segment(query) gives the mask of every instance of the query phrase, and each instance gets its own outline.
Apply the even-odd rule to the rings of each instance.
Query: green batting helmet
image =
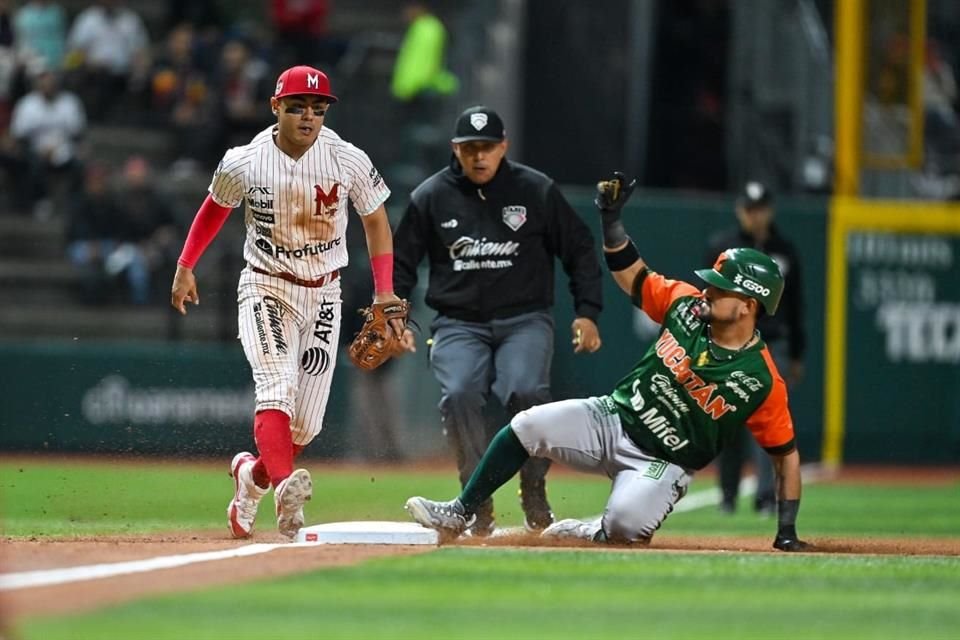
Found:
[[[762,252],[749,248],[731,248],[721,253],[711,269],[695,270],[696,275],[709,284],[723,290],[734,291],[756,299],[761,303],[768,314],[773,315],[778,307],[784,288],[784,279],[779,267],[774,260]]]

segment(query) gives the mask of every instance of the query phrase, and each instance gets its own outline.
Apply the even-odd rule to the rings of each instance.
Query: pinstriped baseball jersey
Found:
[[[249,265],[271,273],[289,273],[306,280],[313,280],[348,264],[348,256],[345,237],[349,197],[360,216],[372,214],[389,197],[390,191],[366,153],[343,139],[329,128],[323,127],[316,141],[300,159],[295,160],[281,151],[274,142],[275,125],[256,135],[249,144],[227,150],[214,175],[208,191],[219,205],[234,208],[244,201],[246,234],[243,254]]]

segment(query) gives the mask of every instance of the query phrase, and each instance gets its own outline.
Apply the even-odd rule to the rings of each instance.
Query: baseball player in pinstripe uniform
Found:
[[[241,539],[252,534],[259,501],[273,485],[278,528],[282,534],[293,538],[304,522],[303,504],[312,497],[312,481],[307,469],[294,469],[295,458],[320,432],[333,376],[341,319],[340,271],[348,262],[345,234],[348,218],[348,200],[352,202],[363,224],[373,272],[376,303],[397,300],[393,292],[393,241],[384,203],[391,193],[366,154],[323,125],[327,110],[337,101],[322,70],[297,65],[280,74],[271,105],[278,122],[255,136],[249,144],[228,150],[217,168],[207,195],[189,231],[172,286],[171,304],[184,315],[187,303],[200,304],[193,268],[230,213],[243,202],[246,233],[244,256],[247,263],[238,282],[239,336],[253,373],[256,395],[254,434],[259,456],[240,451],[229,465],[236,493],[226,509],[232,535]],[[393,331],[403,332],[402,322],[394,321]]]

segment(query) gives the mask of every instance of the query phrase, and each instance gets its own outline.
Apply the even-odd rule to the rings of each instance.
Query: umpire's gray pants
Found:
[[[442,395],[439,407],[445,431],[456,453],[461,485],[465,485],[493,437],[485,421],[484,410],[491,390],[498,397],[510,416],[527,408],[551,401],[549,383],[554,343],[554,324],[552,316],[545,310],[482,323],[462,321],[439,315],[431,325],[433,341],[430,353],[431,367],[441,387]],[[521,484],[539,484],[542,492],[543,477],[549,463],[545,461],[532,461],[521,470]]]
[[[511,425],[521,443],[531,456],[545,457],[583,471],[603,473],[613,480],[611,493],[598,528],[602,526],[607,539],[617,541],[649,540],[673,508],[674,504],[684,496],[693,474],[678,466],[658,459],[642,451],[624,432],[618,415],[606,397],[560,401],[535,407],[513,417]]]

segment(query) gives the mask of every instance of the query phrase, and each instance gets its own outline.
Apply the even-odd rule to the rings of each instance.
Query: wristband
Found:
[[[621,271],[633,265],[640,257],[639,253],[631,239],[627,236],[627,244],[620,249],[613,252],[604,252],[605,261],[611,272]]]
[[[370,258],[374,285],[375,294],[384,293],[390,293],[394,291],[393,276],[393,253],[385,253]]]

